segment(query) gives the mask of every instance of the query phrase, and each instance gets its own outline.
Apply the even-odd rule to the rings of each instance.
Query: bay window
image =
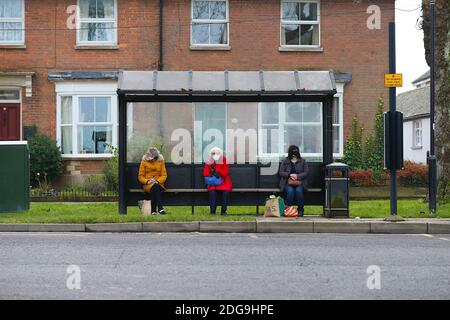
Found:
[[[62,90],[57,96],[57,141],[61,149],[63,156],[70,157],[108,157],[112,152],[111,146],[117,146],[117,98],[115,93],[79,91]],[[87,87],[89,84],[85,84],[81,87]]]
[[[320,47],[320,1],[308,1],[290,0],[281,2],[281,46],[312,47]]]
[[[78,0],[78,16],[77,23],[78,23],[77,44],[86,45],[92,44],[97,45],[115,45],[117,42],[117,0]]]
[[[25,33],[24,28],[24,17],[25,13],[24,6],[24,0],[0,0],[0,45],[20,45],[24,44]]]

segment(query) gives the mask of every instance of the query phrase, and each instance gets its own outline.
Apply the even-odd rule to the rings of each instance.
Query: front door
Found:
[[[20,104],[16,103],[0,103],[0,141],[15,141],[20,140]]]

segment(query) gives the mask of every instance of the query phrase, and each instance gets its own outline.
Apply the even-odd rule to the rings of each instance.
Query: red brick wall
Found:
[[[382,95],[388,103],[388,92],[383,86],[383,74],[388,71],[388,22],[394,19],[394,0],[376,0],[369,3],[380,5],[382,12],[382,30],[369,30],[366,26],[368,3],[355,4],[355,0],[323,0],[321,4],[321,42],[324,52],[278,52],[280,41],[280,0],[230,0],[230,51],[190,51],[190,0],[166,0],[164,11],[164,70],[256,70],[260,69],[271,70],[333,70],[341,72],[352,72],[353,81],[345,87],[345,110],[344,115],[345,135],[349,135],[352,116],[356,115],[367,129],[371,128],[378,98]],[[23,126],[36,124],[40,133],[56,138],[56,100],[54,84],[47,80],[48,72],[58,70],[152,70],[157,68],[159,49],[159,0],[118,0],[118,50],[76,50],[76,31],[67,29],[66,24],[69,14],[65,11],[76,0],[26,0],[26,49],[0,49],[0,71],[34,71],[33,84],[33,96],[27,99],[23,93]],[[93,167],[86,162],[86,173]]]

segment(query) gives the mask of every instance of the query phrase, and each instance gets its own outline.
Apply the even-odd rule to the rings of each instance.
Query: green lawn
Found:
[[[111,222],[132,222],[155,221],[193,221],[216,220],[254,220],[256,207],[230,207],[228,216],[224,217],[217,215],[213,216],[209,215],[208,207],[195,207],[195,215],[191,215],[191,207],[165,207],[169,215],[161,216],[141,216],[137,207],[132,207],[128,208],[128,215],[124,216],[119,215],[117,203],[32,203],[31,208],[29,212],[10,213],[0,213],[0,223],[88,223]],[[436,216],[426,214],[428,205],[421,200],[399,200],[398,205],[398,213],[403,217],[408,218],[450,218],[450,204],[440,206]],[[389,216],[390,208],[390,204],[388,200],[377,200],[373,201],[352,201],[350,209],[351,217],[372,218],[383,218]],[[306,209],[306,214],[322,214],[322,208],[315,206],[308,206]],[[260,214],[263,213],[264,208],[260,206]]]

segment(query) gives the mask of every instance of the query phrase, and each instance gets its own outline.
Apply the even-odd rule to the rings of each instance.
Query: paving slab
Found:
[[[448,222],[429,222],[428,225],[428,233],[431,234],[450,234],[450,223]]]
[[[28,231],[31,232],[85,232],[86,229],[85,224],[29,224],[28,227]]]
[[[97,224],[86,224],[86,232],[142,232],[142,227],[143,229],[142,223],[99,223]]]
[[[273,219],[265,219],[257,220],[257,232],[260,233],[313,233],[313,221],[306,220],[282,219],[275,218]]]
[[[370,222],[362,222],[348,221],[344,222],[340,221],[314,221],[314,233],[356,233],[354,234],[370,233]]]
[[[143,232],[200,232],[200,222],[147,222],[143,224]]]
[[[199,232],[213,232],[234,233],[256,233],[256,221],[200,221],[199,226]]]
[[[428,224],[425,222],[413,222],[406,221],[402,222],[370,222],[370,233],[393,234],[424,234],[428,233]]]
[[[28,230],[28,224],[0,224],[0,232],[27,232]]]

